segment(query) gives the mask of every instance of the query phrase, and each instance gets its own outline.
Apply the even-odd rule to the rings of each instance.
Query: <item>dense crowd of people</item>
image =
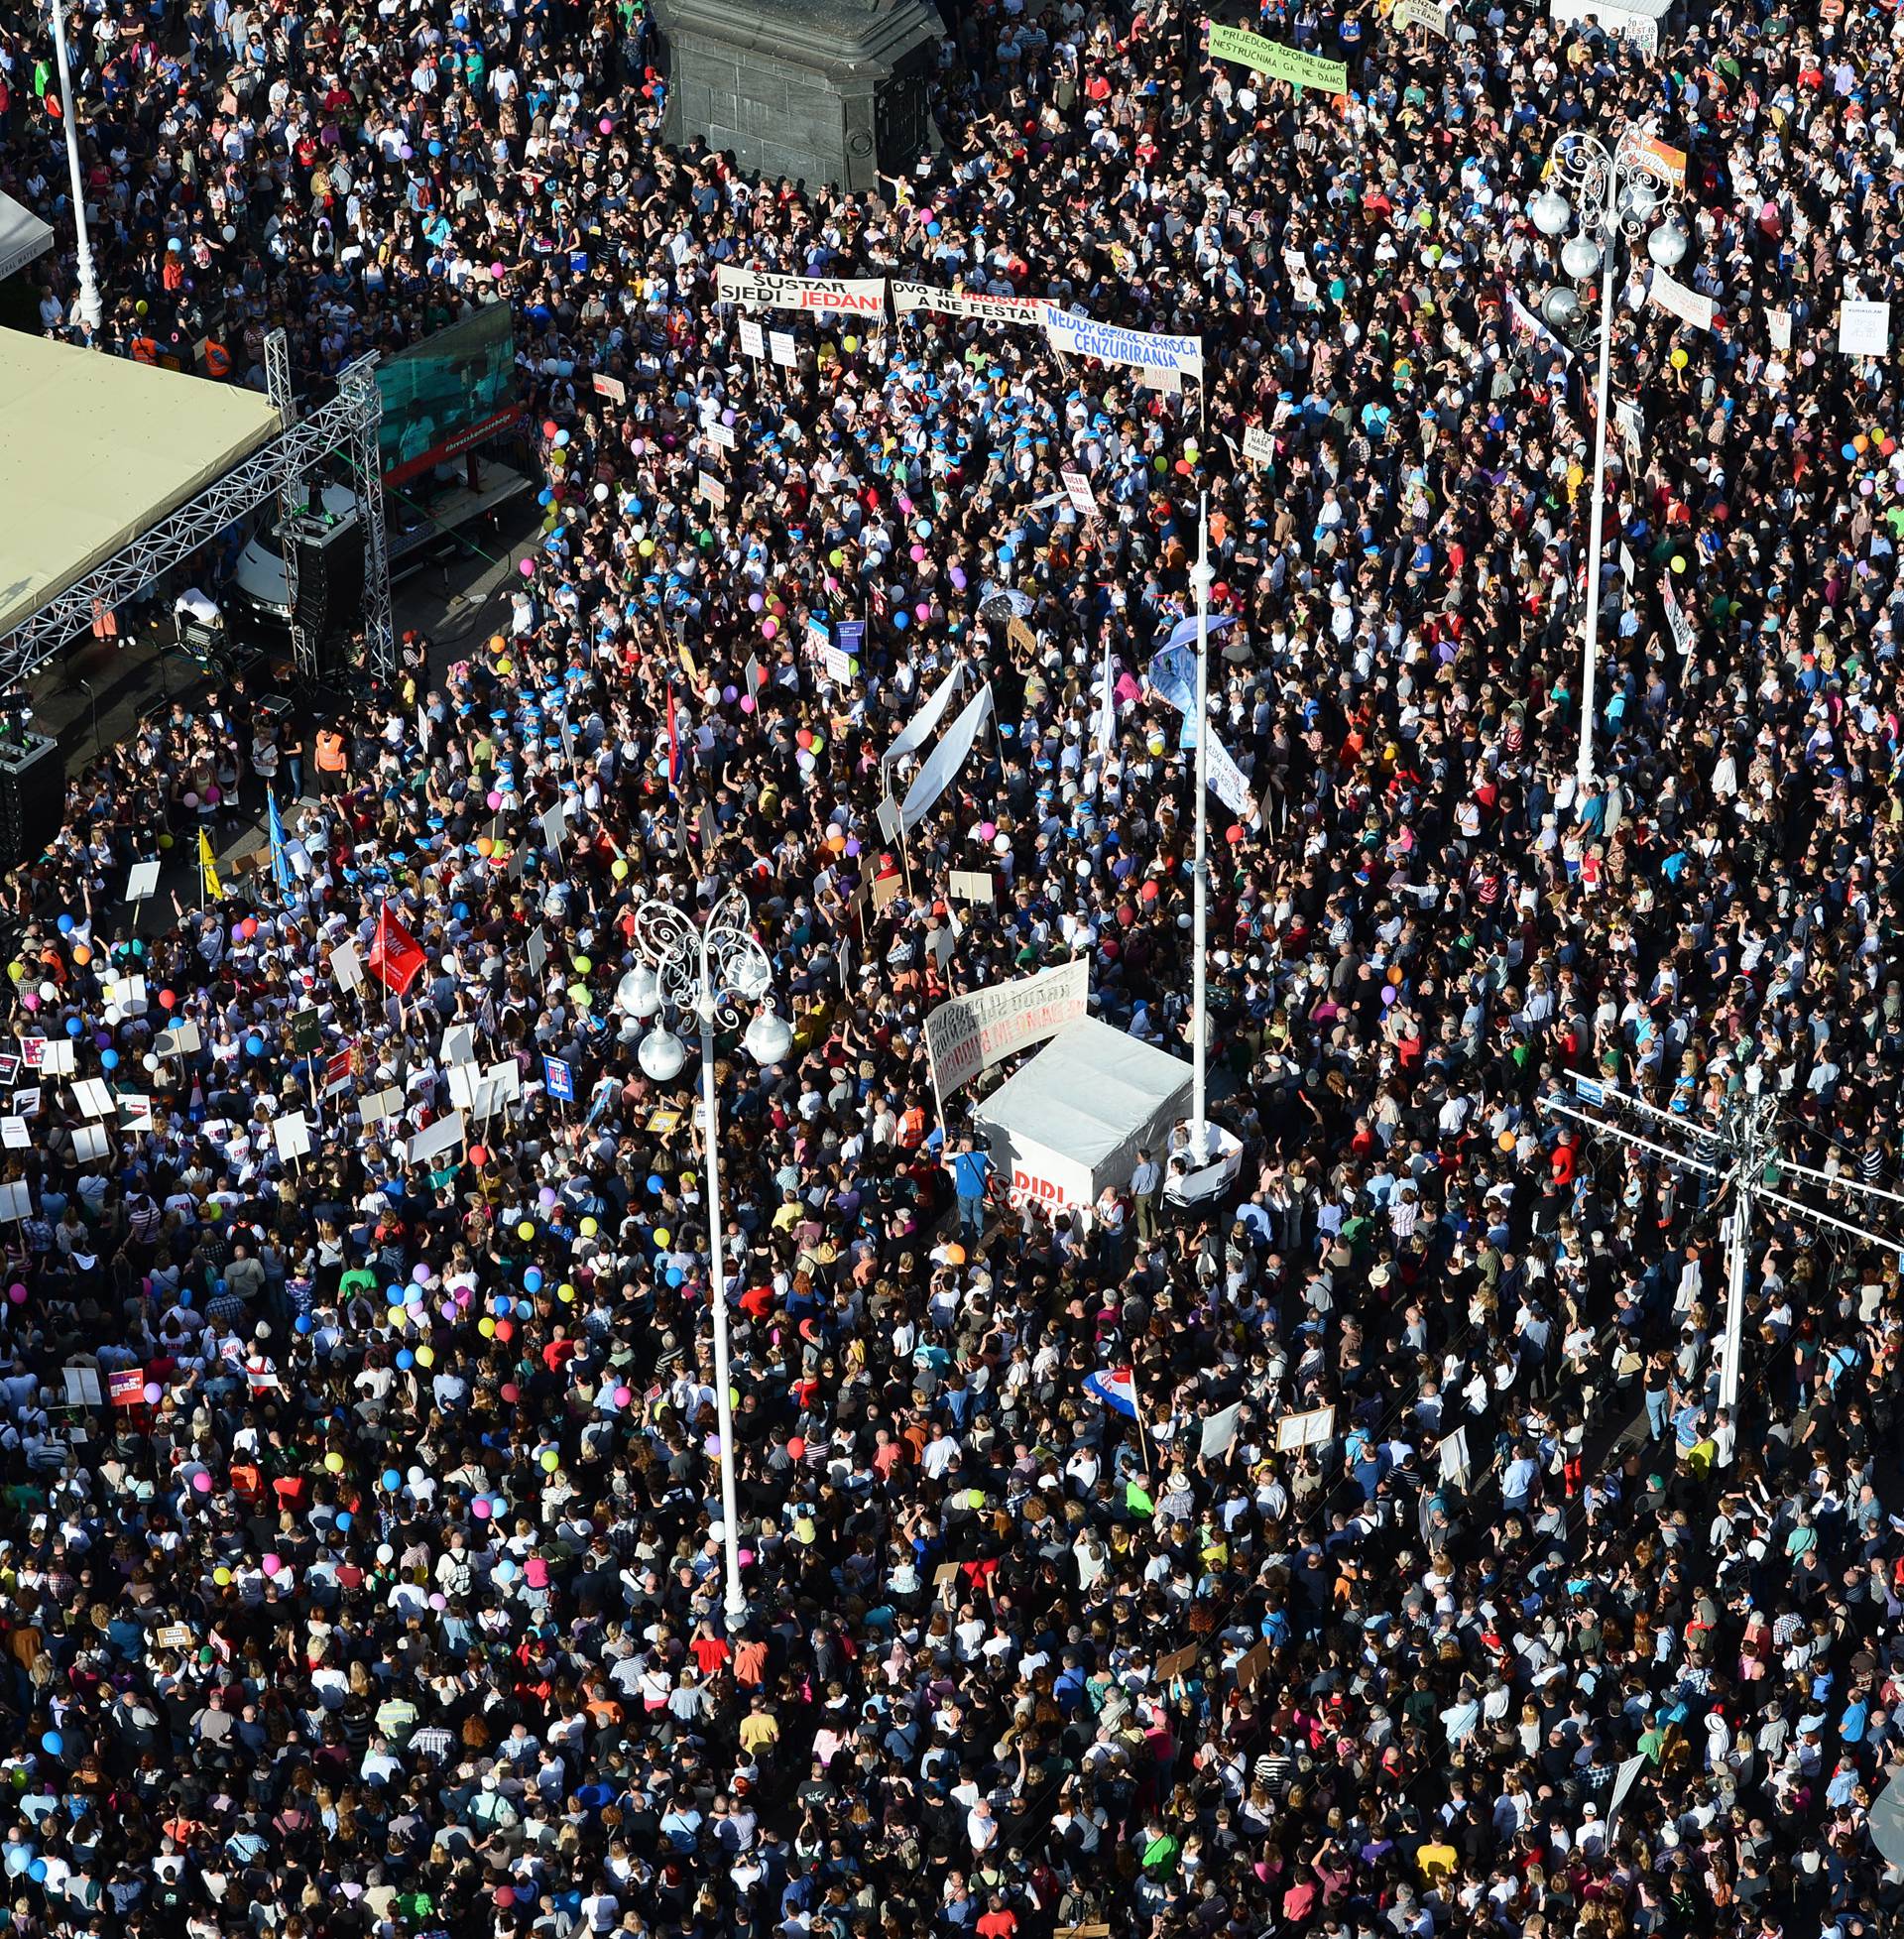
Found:
[[[104,5],[67,11],[107,352],[179,357],[212,333],[250,384],[278,327],[307,388],[489,302],[513,304],[545,521],[488,619],[463,641],[412,639],[398,684],[302,740],[240,684],[172,707],[76,782],[60,840],[10,882],[0,1532],[2,1890],[19,1935],[1016,1936],[1858,1939],[1896,1928],[1904,1879],[1878,1848],[1904,1741],[1899,1241],[1893,1105],[1904,1048],[1897,550],[1904,485],[1892,358],[1840,351],[1840,304],[1891,295],[1900,45],[1889,14],[1740,0],[1673,9],[1651,54],[1518,1],[1399,29],[1379,7],[1266,6],[1244,26],[1349,64],[1341,98],[1208,61],[1181,7],[947,5],[928,155],[866,196],[744,176],[723,156],[663,142],[665,59],[639,4]],[[978,1192],[965,1094],[934,1100],[922,1021],[946,997],[1085,958],[1095,1015],[1187,1056],[1193,761],[1148,663],[1188,606],[1205,499],[1218,617],[1209,718],[1248,781],[1245,812],[1212,804],[1210,1055],[1245,1169],[1220,1208],[1171,1209],[1151,1158],[1090,1218]],[[1588,557],[1597,282],[1574,339],[1533,319],[1560,258],[1528,214],[1556,137],[1634,124],[1683,158],[1684,320],[1635,238],[1617,265],[1606,557]],[[703,915],[741,889],[793,1040],[773,1065],[718,1037],[723,1218],[710,1219],[697,1058],[657,1083],[624,993],[645,900]],[[719,265],[1048,299],[1118,325],[1201,336],[1206,382],[1164,391],[995,319],[754,317],[794,335],[793,367],[746,354]],[[0,25],[0,184],[63,225],[42,277],[44,326],[82,341],[45,24],[21,9]],[[958,666],[993,689],[995,724],[900,853],[880,821],[891,742]],[[1749,1229],[1738,1404],[1722,1407],[1726,1128],[1751,1111],[1784,1155]],[[728,1610],[709,1286],[717,1248],[729,1292],[740,1613]],[[1680,1120],[1614,1138],[1547,1106],[1585,1079]],[[1603,584],[1591,787],[1575,786],[1586,574]],[[199,852],[223,866],[128,906],[130,866]]]

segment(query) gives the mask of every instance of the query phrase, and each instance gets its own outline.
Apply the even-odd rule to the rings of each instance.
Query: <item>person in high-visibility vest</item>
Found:
[[[159,358],[159,343],[151,334],[142,332],[131,340],[129,347],[131,358],[142,363],[156,366]]]
[[[344,734],[332,725],[318,730],[314,743],[314,758],[319,777],[319,790],[327,794],[342,790],[348,763],[347,744]]]
[[[204,360],[206,376],[217,381],[227,380],[232,373],[233,361],[230,354],[223,345],[213,339],[207,339],[204,345]]]

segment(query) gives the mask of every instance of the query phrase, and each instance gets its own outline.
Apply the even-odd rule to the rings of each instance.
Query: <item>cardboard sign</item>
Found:
[[[766,354],[765,332],[762,324],[757,320],[743,316],[739,321],[740,340],[743,353],[756,359],[764,358]]]
[[[790,332],[774,330],[768,333],[772,359],[775,365],[789,369],[796,368],[796,351],[795,340]]]
[[[597,372],[592,378],[592,386],[595,393],[619,405],[626,403],[626,387],[622,380]]]
[[[1838,348],[1841,353],[1853,356],[1884,356],[1888,353],[1890,305],[1889,302],[1877,302],[1845,300],[1841,308]]]
[[[1275,445],[1272,433],[1263,426],[1250,426],[1245,430],[1243,442],[1243,453],[1247,461],[1267,466],[1273,463],[1275,452]]]
[[[1336,1411],[1333,1403],[1303,1412],[1284,1415],[1277,1422],[1276,1446],[1279,1452],[1295,1452],[1305,1447],[1326,1445],[1334,1436]]]
[[[272,1122],[271,1128],[275,1147],[281,1159],[291,1161],[309,1153],[311,1147],[310,1129],[301,1113],[293,1113]]]
[[[996,901],[995,878],[988,872],[953,870],[949,876],[949,893],[953,899],[976,905],[990,905]]]

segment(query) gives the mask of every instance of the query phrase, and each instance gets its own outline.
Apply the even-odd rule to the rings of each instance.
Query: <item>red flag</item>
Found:
[[[668,779],[671,788],[678,783],[680,768],[680,759],[676,720],[675,698],[670,680],[666,694],[667,704],[666,717],[668,740]]]
[[[389,989],[402,997],[426,964],[426,953],[418,942],[391,912],[386,905],[380,911],[376,934],[367,957],[367,966]]]

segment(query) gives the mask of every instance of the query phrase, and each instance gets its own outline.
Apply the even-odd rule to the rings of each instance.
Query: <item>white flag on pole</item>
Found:
[[[1113,658],[1107,643],[1102,666],[1100,699],[1096,727],[1096,739],[1100,755],[1108,763],[1112,758],[1116,748],[1117,726]]]
[[[926,704],[907,724],[883,757],[883,765],[890,765],[913,753],[930,738],[962,687],[967,669],[965,661],[954,663],[950,673]]]
[[[1210,788],[1241,822],[1253,820],[1255,805],[1245,776],[1212,728],[1207,763],[1207,779]]]
[[[974,697],[921,765],[900,807],[901,827],[907,832],[926,815],[957,775],[991,713],[994,700],[989,682]]]

